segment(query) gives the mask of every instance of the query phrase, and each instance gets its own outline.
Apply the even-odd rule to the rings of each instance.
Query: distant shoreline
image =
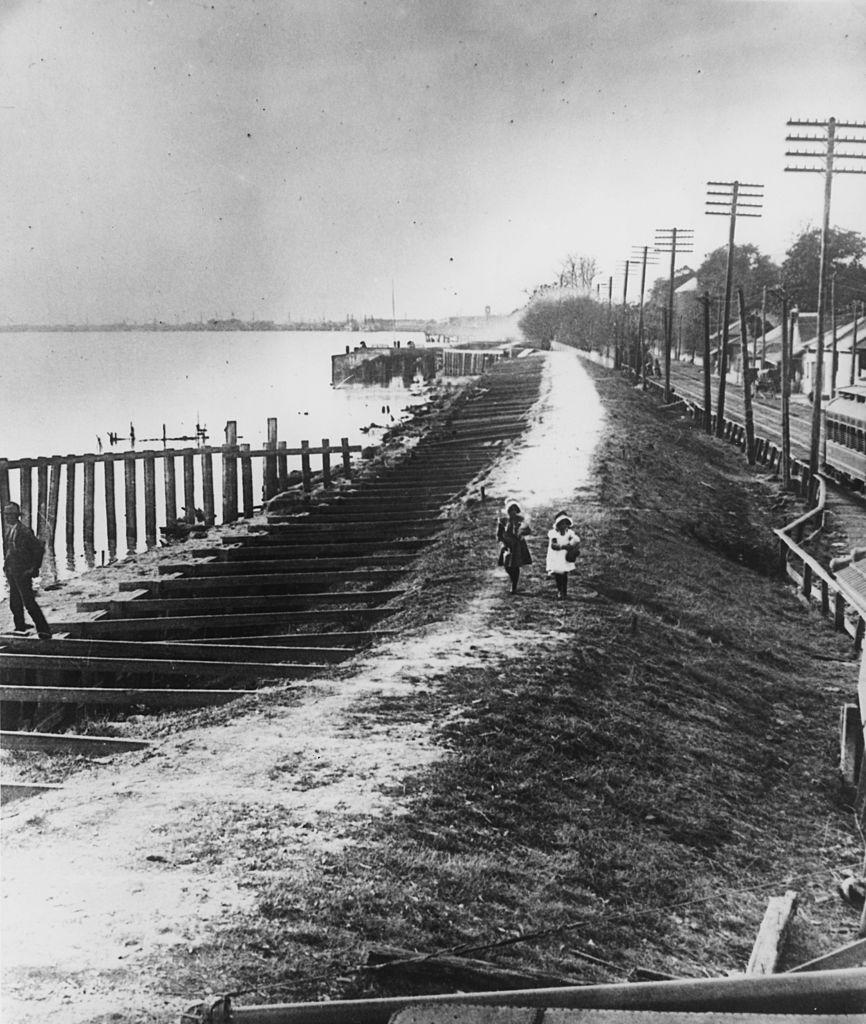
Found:
[[[388,331],[423,332],[435,326],[436,321],[426,320],[368,321],[362,324],[330,321],[277,323],[270,321],[243,321],[235,319],[176,323],[154,321],[143,323],[75,324],[24,324],[0,325],[0,333],[80,333],[139,332],[276,331],[288,332],[297,331],[329,331],[351,333],[368,333]]]

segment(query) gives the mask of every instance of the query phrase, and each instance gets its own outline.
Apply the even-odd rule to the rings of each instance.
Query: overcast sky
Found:
[[[706,180],[735,178],[766,184],[764,219],[739,221],[738,241],[751,241],[778,260],[804,225],[821,223],[822,177],[783,173],[787,118],[866,120],[866,3],[703,0],[304,0],[0,0],[0,246],[0,321],[47,321],[210,317],[390,316],[393,279],[398,315],[441,316],[510,310],[525,302],[525,290],[552,277],[566,252],[595,256],[605,275],[658,227],[695,228],[694,264],[727,239],[727,221],[702,213]],[[866,176],[849,175],[835,180],[832,223],[866,232]]]

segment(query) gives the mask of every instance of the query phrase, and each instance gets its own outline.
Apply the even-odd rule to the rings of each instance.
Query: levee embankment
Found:
[[[388,622],[401,631],[326,677],[257,692],[232,706],[150,719],[151,752],[117,765],[92,764],[69,781],[63,801],[50,795],[6,823],[4,867],[7,894],[32,885],[30,905],[6,897],[6,923],[17,939],[4,955],[6,1020],[33,1021],[60,1011],[68,1021],[177,1019],[180,1008],[206,992],[237,991],[236,1004],[423,990],[427,983],[363,968],[370,948],[457,949],[500,963],[587,981],[621,981],[641,968],[694,978],[744,969],[768,896],[796,888],[801,904],[787,956],[792,964],[853,939],[859,915],[835,895],[840,872],[858,866],[862,851],[835,775],[838,698],[856,672],[850,644],[804,610],[778,577],[772,527],[794,516],[786,500],[760,472],[745,469],[737,453],[665,413],[602,367],[571,370],[557,353],[558,395],[521,441],[522,463],[573,398],[569,373],[589,373],[607,412],[588,478],[571,476],[567,462],[549,467],[556,485],[534,503],[533,567],[521,576],[521,594],[510,597],[492,534],[505,482],[522,487],[517,457],[502,459],[484,503],[475,491],[454,512],[405,578],[402,610]],[[570,602],[557,602],[542,567],[547,522],[565,505],[585,542]]]

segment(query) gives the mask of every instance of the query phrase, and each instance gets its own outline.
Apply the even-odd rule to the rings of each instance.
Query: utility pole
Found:
[[[748,346],[745,341],[746,329],[746,315],[745,300],[742,287],[738,286],[737,290],[741,337],[742,337],[741,351],[743,368],[743,392],[747,461],[750,466],[755,465],[755,452],[754,419],[752,403],[752,388],[749,371],[749,357]]]
[[[762,298],[761,315],[762,319],[761,330],[762,345],[761,360],[761,370],[766,360],[766,306],[767,286],[762,286]],[[754,342],[757,349],[757,335]]]
[[[676,257],[678,252],[684,253],[693,251],[693,230],[674,227],[669,229],[656,229],[655,233],[656,237],[654,247],[656,253],[671,252],[667,315],[665,321],[665,375],[664,400],[667,405],[671,402],[670,371],[674,296],[674,281]]]
[[[831,367],[830,398],[835,397],[836,389],[836,381],[838,370],[838,344],[835,288],[836,284],[836,267],[834,266],[831,272],[831,280],[830,293],[832,345]]]
[[[706,290],[699,300],[703,308],[703,330],[704,340],[703,371],[704,393],[704,429],[707,434],[712,434],[711,397],[710,352],[710,296]]]
[[[750,217],[761,217],[760,213],[746,213],[740,212],[743,208],[761,209],[763,196],[763,185],[736,181],[730,182],[709,181],[707,195],[723,197],[719,200],[707,198],[705,214],[710,215],[729,216],[729,232],[726,271],[724,306],[722,317],[722,335],[719,362],[720,379],[717,412],[716,436],[723,437],[726,382],[728,355],[729,326],[734,252],[735,229],[737,216]],[[757,204],[741,201],[749,198],[761,200]],[[744,336],[741,340],[741,351],[745,348],[747,341]],[[741,189],[757,189],[762,191],[756,192],[741,192]],[[708,208],[717,206],[725,207],[722,211]]]
[[[793,334],[794,316],[791,317],[791,331],[789,336],[788,313],[788,297],[784,288],[774,289],[780,297],[782,310],[781,323],[782,334],[781,365],[781,398],[782,404],[781,415],[782,449],[781,457],[782,485],[784,490],[789,489],[791,481],[790,460],[790,356]]]
[[[849,384],[853,385],[857,374],[855,365],[857,357],[858,324],[860,313],[860,300],[855,300],[853,304],[854,321],[853,326],[851,359],[850,378]]]
[[[655,259],[648,259],[649,246],[643,245],[640,249],[641,276],[638,325],[638,332],[636,352],[636,375],[641,376],[645,391],[647,383],[647,361],[644,346],[643,336],[644,330],[644,302],[647,265],[655,263]],[[633,247],[633,254],[638,255],[634,251],[637,247]]]
[[[607,317],[607,342],[606,346],[607,350],[607,358],[610,359],[610,343],[612,323],[612,302],[613,276],[611,275],[608,280],[608,294]]]
[[[805,128],[818,133],[814,135],[786,134],[786,142],[805,143],[817,148],[802,150],[786,150],[785,156],[820,161],[817,166],[813,164],[786,166],[785,172],[819,173],[824,175],[824,200],[819,267],[817,314],[816,362],[813,386],[813,401],[809,468],[812,475],[818,472],[823,388],[825,290],[832,182],[834,173],[866,174],[866,170],[836,165],[836,160],[866,160],[866,152],[836,152],[836,142],[851,145],[866,145],[866,122],[840,122],[831,116],[827,121],[807,120],[788,120],[788,128]],[[836,128],[862,133],[836,137]]]
[[[624,361],[628,366],[628,359],[624,357],[627,350],[627,294],[629,275],[630,259],[624,260],[624,278],[622,304],[622,311],[620,328],[617,333],[614,365],[614,369],[621,369]]]

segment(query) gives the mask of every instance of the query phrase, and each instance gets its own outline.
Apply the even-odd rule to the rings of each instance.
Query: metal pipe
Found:
[[[839,970],[727,978],[674,980],[662,982],[622,983],[556,988],[381,998],[377,999],[233,1007],[228,997],[189,1007],[182,1020],[202,1024],[386,1024],[394,1013],[407,1009],[436,1006],[491,1006],[685,1011],[837,1013],[866,1011],[866,967]],[[456,1015],[449,1011],[448,1020],[456,1020]]]

